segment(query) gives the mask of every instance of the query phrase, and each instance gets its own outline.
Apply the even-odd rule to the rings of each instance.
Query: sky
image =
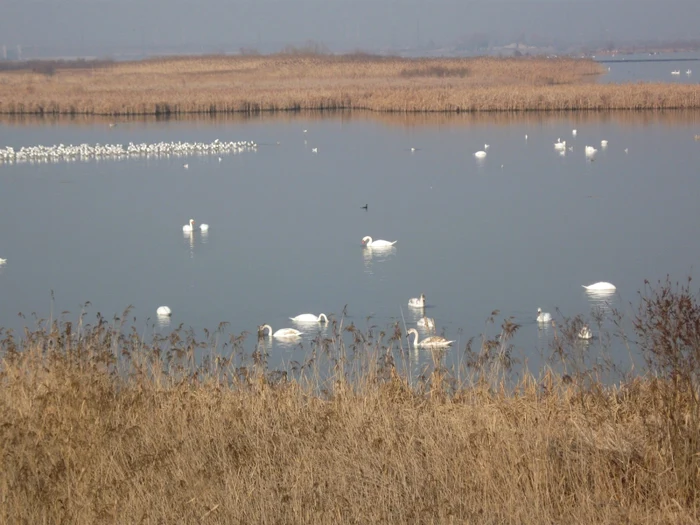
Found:
[[[0,0],[0,44],[12,49],[20,44],[26,51],[33,47],[58,54],[102,55],[129,48],[147,51],[170,48],[186,48],[189,52],[234,51],[246,47],[268,52],[310,41],[318,42],[334,52],[355,50],[378,51],[435,44],[449,45],[479,33],[500,41],[522,37],[550,39],[578,44],[594,41],[626,42],[643,40],[700,39],[700,0],[229,0]]]

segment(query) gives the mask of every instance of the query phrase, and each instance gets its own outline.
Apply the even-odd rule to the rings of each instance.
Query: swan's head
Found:
[[[538,307],[537,311],[538,315],[542,313],[542,311],[540,307]]]
[[[371,241],[371,237],[369,236],[365,236],[366,237],[363,237],[362,242],[363,246],[365,244],[367,244]]]
[[[189,222],[190,226],[194,225],[195,221],[192,219],[190,219]]]
[[[426,298],[424,293],[421,293],[420,298],[421,301],[424,302]]]

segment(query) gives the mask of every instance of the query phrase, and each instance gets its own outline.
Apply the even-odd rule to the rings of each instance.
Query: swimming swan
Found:
[[[487,154],[486,152],[482,150],[483,151],[478,151],[474,153],[474,156],[477,158],[484,158],[488,155]]]
[[[280,329],[273,333],[271,326],[268,324],[259,326],[259,332],[261,335],[265,335],[265,330],[268,329],[271,336],[277,338],[295,338],[300,336],[303,333],[293,328],[286,328]]]
[[[308,313],[304,313],[306,314],[301,314],[294,317],[289,318],[290,320],[298,322],[323,322],[327,323],[328,319],[324,313],[322,313],[318,316]]]
[[[612,291],[617,289],[612,283],[606,282],[598,282],[587,286],[586,285],[582,285],[583,288],[590,291]]]
[[[588,157],[595,155],[595,154],[597,151],[597,149],[591,146],[585,146],[585,155]]]
[[[157,308],[157,315],[162,316],[171,316],[171,309],[167,306],[161,306]]]
[[[430,330],[434,330],[435,328],[435,323],[434,319],[427,317],[423,317],[417,321],[417,326],[426,329]]]
[[[582,339],[591,339],[592,337],[592,332],[587,324],[584,324],[583,326],[578,333],[578,337]]]
[[[566,148],[566,141],[561,141],[559,140],[558,142],[554,143],[554,148],[557,150],[565,150]]]
[[[432,336],[428,337],[422,341],[419,341],[419,335],[417,329],[412,328],[407,331],[407,339],[412,334],[414,335],[413,346],[417,348],[422,347],[446,347],[451,345],[455,341],[449,341],[444,338],[440,336]]]
[[[362,244],[368,247],[389,247],[394,245],[397,241],[390,242],[383,240],[379,240],[373,241],[372,237],[368,236],[364,236],[362,240]]]
[[[543,323],[550,322],[552,319],[551,314],[542,312],[541,308],[538,308],[537,313],[538,311],[537,322]]]
[[[5,258],[0,258],[0,265],[2,265],[7,263],[7,259]]]
[[[193,226],[195,221],[193,219],[189,219],[189,224],[187,224],[182,227],[184,233],[185,232],[191,232],[194,230],[194,226]]]
[[[204,232],[209,230],[209,225],[207,224],[200,224],[200,231]]]
[[[421,294],[419,298],[413,298],[409,299],[408,304],[409,306],[414,307],[424,307],[425,305],[425,294]]]

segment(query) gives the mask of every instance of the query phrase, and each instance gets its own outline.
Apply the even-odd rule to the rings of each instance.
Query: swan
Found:
[[[566,141],[557,141],[559,142],[554,143],[554,148],[557,150],[565,150],[566,146]]]
[[[477,158],[485,158],[487,154],[486,153],[485,151],[481,150],[476,152],[475,151],[474,156]]]
[[[608,145],[608,140],[601,140],[601,146],[604,150]]]
[[[670,73],[673,75],[680,75],[680,70],[674,70]]]
[[[686,72],[687,77],[688,76],[691,76],[692,74],[692,70],[690,69],[689,68]]]
[[[607,282],[598,282],[587,286],[583,285],[581,286],[587,290],[594,291],[609,291],[616,290],[616,286],[611,283]]]
[[[585,146],[585,155],[588,156],[594,156],[597,151],[597,149],[591,146]]]
[[[5,258],[0,258],[0,265],[6,264],[7,263],[7,259]]]
[[[577,129],[573,129],[572,132],[572,136],[574,136],[574,138],[577,134]]]
[[[288,318],[293,321],[300,322],[323,322],[327,323],[328,321],[327,317],[323,312],[318,316],[308,313],[304,313],[306,314],[301,314],[294,317]]]
[[[372,237],[368,236],[364,236],[361,243],[368,247],[389,247],[394,245],[397,241],[390,242],[383,240],[379,240],[373,241]]]
[[[592,332],[587,324],[584,324],[583,326],[578,333],[578,337],[582,339],[591,339],[592,337]]]
[[[538,312],[537,321],[541,323],[545,323],[551,321],[552,319],[551,314],[542,312],[541,308],[538,308]]]
[[[200,231],[208,231],[209,227],[209,225],[207,224],[200,224]]]
[[[195,221],[193,219],[189,219],[189,224],[187,224],[182,227],[184,233],[185,232],[191,232],[194,230],[194,226],[193,226]]]
[[[421,294],[419,298],[413,298],[409,299],[408,304],[409,306],[414,307],[421,307],[421,308],[425,306],[425,294]]]
[[[167,306],[160,306],[159,308],[158,306],[156,313],[160,316],[171,316],[171,309]]]
[[[276,338],[295,338],[300,336],[303,333],[293,328],[286,328],[280,329],[273,333],[271,326],[268,324],[259,326],[259,332],[261,335],[265,335],[265,329],[269,330],[269,335]]]
[[[419,335],[417,329],[412,328],[407,331],[407,339],[412,334],[414,335],[413,346],[417,348],[422,347],[446,347],[451,345],[455,341],[447,341],[444,337],[438,336],[432,336],[428,337],[422,341],[419,341]]]
[[[490,146],[489,144],[485,144],[484,146],[484,150],[488,149]]]
[[[434,319],[427,317],[423,317],[417,321],[417,326],[425,329],[434,330],[435,328],[435,323]]]

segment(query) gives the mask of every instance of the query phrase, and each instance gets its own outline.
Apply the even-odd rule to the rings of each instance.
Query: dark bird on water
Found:
[[[362,208],[362,209],[367,210],[368,210],[368,206],[366,203]]]

